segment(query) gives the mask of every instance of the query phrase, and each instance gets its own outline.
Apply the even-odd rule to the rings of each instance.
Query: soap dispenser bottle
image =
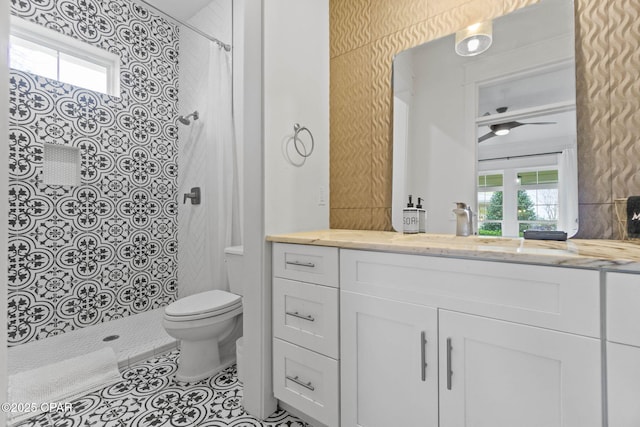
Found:
[[[418,196],[416,207],[418,212],[419,232],[420,233],[426,233],[426,211],[427,210],[423,209],[422,203],[423,199],[419,197]]]
[[[408,195],[409,201],[406,208],[403,209],[403,233],[408,234],[415,234],[419,232],[419,218],[418,209],[414,205],[412,201],[412,195]]]

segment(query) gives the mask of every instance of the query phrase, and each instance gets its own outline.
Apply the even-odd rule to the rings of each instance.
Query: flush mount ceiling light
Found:
[[[483,22],[474,24],[456,33],[455,44],[455,50],[458,55],[463,56],[474,56],[482,53],[490,47],[492,43],[492,22],[490,21]]]

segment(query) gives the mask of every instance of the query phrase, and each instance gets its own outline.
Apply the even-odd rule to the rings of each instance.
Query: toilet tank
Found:
[[[243,267],[243,246],[234,246],[225,248],[225,259],[230,292],[239,295],[243,295],[243,277],[242,273]]]

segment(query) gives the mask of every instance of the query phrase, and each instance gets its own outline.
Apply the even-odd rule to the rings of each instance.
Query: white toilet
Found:
[[[230,292],[215,290],[199,293],[180,299],[165,307],[163,325],[169,335],[180,340],[180,354],[176,379],[180,381],[194,382],[211,376],[233,363],[233,357],[223,357],[222,344],[235,344],[235,340],[242,334],[242,282],[241,278],[243,253],[243,246],[225,248],[225,256]]]

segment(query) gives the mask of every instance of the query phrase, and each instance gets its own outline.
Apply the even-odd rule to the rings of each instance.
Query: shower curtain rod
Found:
[[[210,35],[207,34],[191,25],[180,20],[174,17],[169,15],[155,6],[149,3],[145,0],[138,0],[146,6],[152,9],[156,12],[164,16],[169,18],[173,21],[191,30],[209,40],[215,43],[226,51],[228,52],[231,51],[231,46]]]

